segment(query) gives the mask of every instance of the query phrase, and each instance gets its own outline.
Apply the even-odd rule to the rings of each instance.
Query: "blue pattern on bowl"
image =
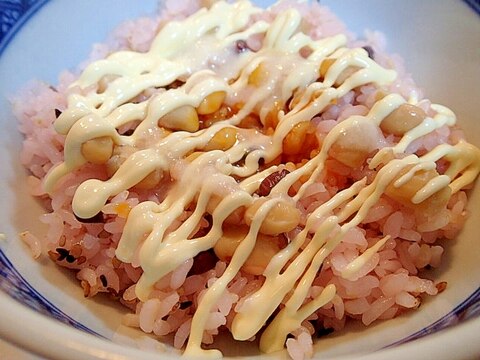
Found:
[[[20,274],[6,256],[3,251],[0,250],[0,289],[11,296],[14,299],[40,313],[56,319],[66,324],[91,334],[98,335],[97,333],[72,318],[63,312],[50,302],[32,287]]]
[[[7,34],[11,27],[13,27],[19,20],[37,0],[5,0],[0,2],[0,39]]]
[[[0,248],[0,289],[21,303],[43,314],[47,315],[76,328],[92,334],[99,335],[95,332],[72,318],[56,307],[32,287],[20,274],[8,259]],[[17,32],[48,0],[0,0],[0,55]],[[480,288],[448,314],[430,325],[415,333],[389,346],[393,346],[413,340],[417,339],[463,321],[480,315]],[[476,13],[480,15],[480,0],[464,0]]]
[[[26,21],[49,0],[0,0],[0,56],[10,40]],[[480,15],[480,0],[464,0],[476,13]]]
[[[17,32],[37,10],[41,8],[48,0],[0,0],[0,55]]]
[[[480,15],[480,0],[464,0],[476,13]]]
[[[391,347],[429,335],[446,328],[480,315],[480,287],[477,290],[448,314],[421,330],[387,346]]]

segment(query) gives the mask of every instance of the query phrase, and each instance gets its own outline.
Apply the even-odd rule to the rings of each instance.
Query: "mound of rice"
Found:
[[[188,339],[193,316],[200,300],[228,266],[228,261],[223,261],[212,251],[201,252],[158,281],[146,302],[139,301],[135,293],[135,287],[143,271],[137,262],[124,263],[114,255],[130,210],[145,200],[161,203],[168,190],[168,184],[162,182],[155,190],[147,191],[132,188],[121,192],[109,200],[99,217],[87,222],[76,217],[72,210],[72,199],[79,185],[87,179],[108,179],[103,165],[87,164],[63,177],[52,193],[47,195],[42,186],[42,181],[51,168],[63,161],[65,136],[57,133],[53,126],[58,113],[66,109],[69,86],[79,75],[80,69],[73,72],[67,71],[61,74],[57,85],[35,82],[13,100],[13,110],[20,123],[20,131],[26,136],[20,160],[30,172],[28,179],[32,194],[44,204],[46,211],[40,220],[49,226],[49,232],[42,237],[26,232],[20,236],[31,248],[35,257],[46,254],[59,265],[74,270],[86,297],[92,297],[99,293],[108,293],[132,311],[124,319],[125,324],[162,338],[168,335],[173,336],[173,347],[181,349]],[[467,197],[463,190],[452,195],[445,208],[426,219],[394,199],[383,195],[359,225],[352,228],[326,259],[311,286],[307,300],[315,299],[328,285],[335,285],[336,293],[332,300],[309,316],[285,343],[291,358],[300,359],[313,356],[312,339],[331,330],[341,330],[348,321],[358,321],[368,325],[379,320],[391,319],[419,306],[426,295],[437,295],[447,284],[422,277],[422,270],[439,266],[444,249],[440,243],[455,237],[465,221]],[[365,47],[381,66],[395,69],[400,76],[386,90],[367,84],[351,91],[313,119],[317,139],[323,139],[336,124],[353,115],[366,115],[383,91],[399,93],[406,99],[413,97],[419,100],[418,104],[429,116],[434,114],[430,101],[425,99],[403,67],[400,59],[384,53],[384,38],[378,33],[367,33],[365,39],[356,39],[328,9],[315,2],[310,5],[286,1],[259,15],[268,21],[285,8],[295,6],[303,15],[302,30],[314,39],[320,39],[342,33],[347,34],[351,47]],[[192,1],[166,1],[160,14],[156,17],[133,20],[119,26],[105,44],[95,44],[90,58],[82,67],[115,51],[124,49],[146,52],[159,28],[172,19],[183,19],[200,8],[200,2]],[[204,330],[202,344],[212,344],[218,332],[229,331],[235,314],[241,310],[244,300],[263,285],[264,278],[241,270],[231,281],[221,299],[211,310]],[[353,169],[334,159],[328,159],[325,176],[310,186],[296,206],[304,217],[346,187],[365,176],[371,179],[376,174],[367,167]],[[423,154],[442,143],[456,144],[463,136],[459,128],[444,126],[434,132],[415,141],[408,148],[407,153]],[[387,235],[388,239],[352,279],[344,279],[342,272],[348,264]],[[250,39],[248,46],[252,49],[259,46],[258,39]],[[206,217],[197,230],[208,229],[209,221]],[[284,166],[298,167],[303,163],[297,159]],[[439,173],[447,164],[437,163]],[[296,234],[285,234],[287,240]],[[391,137],[386,140],[392,143],[396,140]]]

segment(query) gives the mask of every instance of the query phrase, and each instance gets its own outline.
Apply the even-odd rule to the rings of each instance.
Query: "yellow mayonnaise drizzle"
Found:
[[[89,218],[100,212],[111,197],[134,186],[155,170],[168,174],[174,165],[183,162],[184,167],[181,179],[175,182],[162,202],[143,201],[131,210],[116,252],[117,258],[127,263],[138,261],[144,272],[136,286],[136,296],[145,302],[157,281],[200,252],[213,248],[222,235],[222,225],[225,219],[237,209],[250,206],[257,197],[255,193],[263,179],[280,168],[275,166],[259,172],[259,160],[269,163],[281,154],[283,140],[297,124],[310,120],[353,89],[372,83],[384,88],[396,79],[395,71],[383,68],[370,58],[365,49],[346,49],[347,38],[340,35],[316,41],[298,31],[302,15],[292,9],[282,12],[270,23],[252,20],[252,15],[262,11],[244,0],[230,5],[220,0],[209,9],[203,9],[183,21],[169,23],[160,30],[148,52],[119,51],[89,65],[71,88],[78,90],[68,97],[68,108],[56,120],[55,129],[66,136],[63,162],[51,170],[43,184],[50,193],[61,178],[88,162],[82,154],[82,143],[100,137],[110,137],[116,146],[128,145],[136,150],[108,180],[89,179],[79,186],[73,200],[73,210],[80,218]],[[435,162],[443,158],[450,163],[446,173],[431,180],[410,199],[416,205],[447,186],[455,193],[473,181],[480,170],[479,149],[463,141],[455,145],[440,145],[421,157],[415,155],[401,156],[413,141],[443,126],[455,125],[455,115],[446,107],[431,105],[436,114],[409,131],[393,147],[383,147],[369,162],[371,170],[383,165],[370,184],[363,179],[337,194],[308,215],[305,226],[270,262],[264,273],[265,280],[262,287],[246,298],[233,319],[232,332],[235,339],[248,340],[257,333],[284,300],[288,299],[266,328],[260,340],[261,351],[270,352],[283,348],[287,334],[300,327],[303,321],[335,296],[335,285],[329,285],[314,299],[305,303],[309,290],[325,259],[342,240],[346,233],[361,222],[392,181],[397,188],[408,182],[418,171],[435,169]],[[219,350],[201,350],[201,341],[209,313],[252,252],[261,226],[270,209],[281,201],[298,201],[324,170],[329,151],[339,138],[353,128],[367,124],[378,127],[386,116],[406,102],[401,95],[391,94],[378,101],[365,116],[352,116],[336,125],[324,139],[319,153],[281,180],[255,214],[248,233],[235,252],[223,275],[208,288],[193,317],[186,355],[220,357]],[[226,104],[244,104],[237,113],[207,128],[193,132],[181,131],[159,135],[158,120],[179,107],[189,105],[197,108],[208,95],[216,92],[226,92]],[[276,100],[283,104],[299,89],[304,90],[290,112],[278,111],[279,123],[270,135],[236,126],[250,113],[256,112],[264,123]],[[202,153],[190,163],[184,158],[206,145],[219,130],[234,127],[238,133],[236,144],[226,151],[214,150]],[[220,188],[224,195],[212,213],[212,228],[206,235],[196,238],[190,237],[207,211],[208,205]],[[389,238],[383,238],[343,269],[342,276],[350,280]],[[235,42],[253,35],[265,35],[260,51],[235,52]],[[175,89],[157,92],[138,104],[131,101],[148,89],[165,87],[179,79],[186,83]],[[117,128],[132,121],[140,121],[132,135],[119,135]],[[327,58],[335,59],[322,81],[318,80],[320,64]],[[194,209],[188,218],[175,230],[168,229],[194,203]],[[259,67],[265,70],[261,82],[253,87],[248,80]],[[301,178],[309,178],[291,199],[288,189]],[[106,77],[112,79],[103,92],[97,91],[98,84]],[[346,69],[357,69],[338,83]],[[308,56],[302,57],[299,50],[306,47],[311,50]],[[410,170],[398,178],[400,172],[408,166]],[[153,142],[148,135],[157,136]]]

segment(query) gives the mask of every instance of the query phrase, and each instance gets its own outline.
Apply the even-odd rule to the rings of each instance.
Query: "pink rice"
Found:
[[[44,193],[41,187],[41,180],[52,166],[62,161],[64,137],[54,132],[55,109],[66,109],[66,89],[79,72],[61,73],[58,84],[54,87],[41,82],[35,82],[13,100],[13,109],[25,138],[21,160],[31,173],[28,179],[32,195],[42,199],[47,212],[39,219],[50,227],[48,233],[40,238],[27,232],[21,236],[37,258],[43,251],[60,265],[74,270],[87,298],[100,293],[108,293],[133,311],[124,318],[124,323],[160,337],[173,334],[173,346],[180,349],[188,339],[194,309],[207,289],[225,270],[226,264],[208,254],[202,254],[188,261],[158,282],[150,299],[143,304],[135,296],[134,288],[143,270],[135,264],[125,264],[115,258],[114,252],[130,209],[146,199],[161,201],[161,191],[149,193],[123,192],[113,198],[105,210],[103,223],[80,223],[72,213],[71,202],[76,187],[86,179],[106,177],[101,166],[87,165],[62,179],[51,198]],[[459,192],[450,199],[447,210],[427,223],[418,223],[414,215],[396,202],[384,197],[374,206],[361,225],[351,230],[342,242],[327,259],[310,290],[312,299],[328,284],[336,284],[337,294],[331,302],[312,315],[286,342],[287,351],[294,360],[312,357],[312,338],[326,329],[341,330],[349,321],[361,321],[366,326],[380,319],[390,319],[419,306],[425,295],[436,295],[438,291],[434,281],[422,277],[422,269],[439,266],[444,249],[437,240],[454,238],[464,222],[467,198],[464,192]],[[192,1],[166,1],[164,12],[155,18],[143,18],[124,23],[115,30],[106,44],[95,44],[89,61],[103,57],[112,51],[123,49],[146,51],[160,23],[165,20],[182,18],[199,8],[199,3]],[[212,344],[218,332],[229,330],[235,312],[241,307],[243,299],[262,285],[262,277],[240,273],[231,283],[220,302],[212,309],[203,337],[204,344]],[[376,88],[366,85],[357,93],[351,92],[317,118],[319,139],[323,137],[337,122],[354,114],[365,114],[375,101]],[[298,205],[307,213],[334,195],[346,176],[360,176],[334,160],[328,164],[330,177],[323,183],[314,183]],[[315,39],[347,31],[344,25],[327,9],[314,2],[310,11],[305,3],[295,5],[304,13],[306,21],[312,28],[310,35]],[[355,281],[343,279],[340,275],[343,267],[386,234],[392,237],[364,267]],[[374,49],[376,61],[387,67],[393,65],[392,58],[383,53],[384,39],[378,33],[366,33],[366,40],[357,40],[350,34],[351,44],[357,46],[371,45]],[[412,144],[409,150],[430,149],[440,142],[456,140],[461,134],[446,127]],[[393,57],[400,77],[390,88],[406,96],[413,91],[422,96],[397,57]],[[292,2],[284,2],[278,7],[291,6]],[[421,103],[428,110],[429,101],[425,100]],[[354,100],[361,104],[352,105]]]

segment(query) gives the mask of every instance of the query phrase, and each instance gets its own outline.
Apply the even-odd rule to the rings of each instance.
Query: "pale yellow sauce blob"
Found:
[[[353,89],[372,82],[380,87],[388,86],[397,76],[394,70],[384,69],[369,57],[364,49],[346,49],[347,37],[340,35],[316,41],[298,31],[301,15],[293,8],[280,14],[270,23],[260,21],[252,22],[251,15],[261,12],[245,0],[230,5],[220,0],[209,9],[203,9],[185,20],[167,24],[160,30],[148,52],[119,51],[89,65],[71,88],[81,89],[68,97],[68,107],[55,122],[55,129],[66,136],[64,162],[52,169],[43,184],[50,194],[62,176],[79,168],[87,162],[81,151],[83,142],[102,136],[110,136],[116,144],[138,147],[107,182],[93,179],[83,182],[76,191],[72,206],[78,217],[89,218],[98,213],[111,197],[134,186],[154,170],[168,173],[177,162],[184,162],[182,177],[173,184],[165,199],[159,204],[149,201],[139,203],[130,212],[115,255],[123,262],[132,262],[137,252],[143,273],[136,287],[136,297],[145,302],[158,280],[198,253],[212,248],[221,237],[223,221],[238,208],[251,205],[261,181],[280,167],[274,166],[259,172],[259,159],[268,163],[281,154],[283,140],[297,124],[311,119]],[[267,352],[279,351],[284,345],[287,334],[298,328],[305,319],[335,297],[335,286],[329,285],[314,299],[304,304],[309,290],[325,259],[342,240],[347,231],[360,224],[391,182],[400,187],[421,170],[435,169],[435,161],[445,158],[450,164],[446,173],[433,179],[415,194],[411,201],[418,204],[448,185],[454,193],[472,182],[480,171],[480,150],[462,140],[456,145],[443,144],[421,157],[410,155],[390,161],[392,155],[402,154],[413,141],[443,126],[455,125],[455,115],[444,106],[431,105],[436,114],[409,131],[394,146],[381,148],[369,163],[371,169],[384,164],[370,184],[363,180],[338,193],[308,216],[305,227],[270,262],[264,272],[264,285],[245,299],[232,323],[232,333],[235,339],[246,340],[255,335],[289,294],[283,308],[268,325],[259,341],[261,350]],[[201,349],[201,342],[208,315],[253,250],[259,229],[269,210],[279,201],[288,197],[288,189],[302,177],[308,177],[292,200],[298,201],[323,171],[332,146],[342,134],[366,121],[378,127],[384,118],[406,101],[401,95],[391,94],[376,103],[366,116],[353,116],[337,124],[324,139],[319,153],[280,181],[254,216],[248,233],[235,252],[224,273],[206,292],[195,313],[185,355],[219,357],[221,352]],[[198,107],[207,95],[220,91],[226,92],[226,104],[244,104],[237,113],[205,129],[194,132],[178,131],[154,141],[148,141],[148,136],[159,131],[158,119],[181,106]],[[275,102],[285,103],[300,88],[304,92],[291,111],[278,111],[279,122],[271,135],[236,127],[249,113],[256,112],[264,124]],[[183,159],[197,149],[202,149],[218,131],[227,127],[237,128],[238,136],[235,145],[226,151],[215,150],[203,153],[189,164]],[[200,222],[212,197],[220,191],[223,197],[212,213],[212,229],[203,237],[191,238],[192,232]],[[342,276],[351,279],[385,243],[385,237],[368,249],[344,269]],[[235,52],[235,42],[256,34],[265,35],[260,51]],[[165,87],[179,78],[186,83],[179,88],[161,91],[138,103],[131,102],[148,89]],[[190,216],[173,232],[168,229],[192,203],[196,205]],[[141,121],[131,136],[119,135],[117,128],[134,120]],[[249,85],[249,78],[260,65],[266,70],[263,81],[257,86]],[[318,81],[320,64],[327,58],[335,59],[322,81]],[[113,79],[101,94],[95,90],[105,76]],[[338,80],[347,68],[358,69],[337,84]],[[298,52],[307,45],[312,52],[305,58]],[[397,179],[400,170],[412,165],[410,171]]]

